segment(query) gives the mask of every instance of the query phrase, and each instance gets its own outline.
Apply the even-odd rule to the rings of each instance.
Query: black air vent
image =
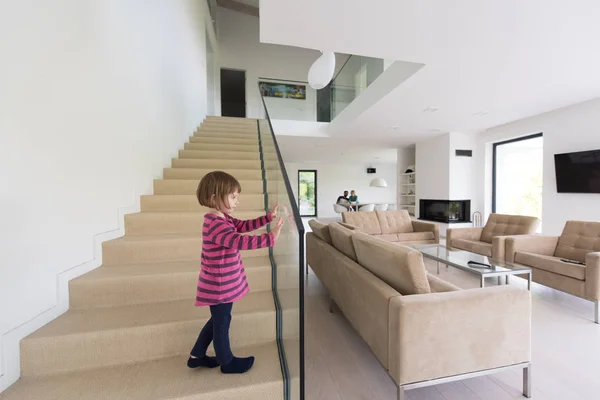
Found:
[[[461,150],[457,149],[455,152],[456,157],[457,156],[468,157],[472,157],[472,150]]]

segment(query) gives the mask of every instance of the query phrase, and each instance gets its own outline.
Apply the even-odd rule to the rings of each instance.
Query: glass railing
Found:
[[[263,167],[263,179],[265,190],[265,208],[272,209],[277,203],[279,207],[278,216],[286,221],[280,236],[270,253],[272,268],[272,286],[277,319],[277,339],[284,383],[283,399],[288,400],[304,400],[304,278],[303,272],[304,260],[304,228],[272,126],[270,115],[271,108],[263,95],[263,106],[265,107],[266,119],[258,120],[261,155]]]
[[[383,59],[352,55],[347,60],[330,84],[331,112],[331,117],[332,121],[336,117],[370,85],[383,73],[385,63]]]
[[[259,78],[259,87],[265,107],[269,112],[270,120],[278,124],[280,120],[289,120],[309,122],[330,122],[336,117],[370,85],[376,80],[391,63],[382,59],[352,55],[347,59],[329,85],[319,90],[312,89],[307,82],[276,79],[272,78]]]

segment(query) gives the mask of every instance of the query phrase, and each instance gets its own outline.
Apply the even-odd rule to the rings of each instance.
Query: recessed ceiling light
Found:
[[[435,112],[439,110],[439,108],[437,107],[428,107],[424,109],[423,112]]]
[[[480,111],[475,113],[472,115],[477,116],[484,116],[490,113],[487,111]]]

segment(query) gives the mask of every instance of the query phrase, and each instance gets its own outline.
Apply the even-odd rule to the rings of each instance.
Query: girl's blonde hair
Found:
[[[242,189],[240,183],[231,175],[221,171],[213,171],[203,177],[198,186],[196,193],[199,203],[203,206],[220,210],[225,208],[229,208],[228,200],[228,196],[236,191],[241,194]]]

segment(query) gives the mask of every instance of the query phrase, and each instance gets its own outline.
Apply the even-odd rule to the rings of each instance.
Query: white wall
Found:
[[[257,84],[259,77],[277,80],[288,80],[302,82],[307,81],[309,68],[320,55],[318,51],[294,47],[259,43],[259,18],[227,9],[218,6],[219,46],[221,67],[246,71],[247,117],[252,118],[264,118],[264,110]],[[271,119],[295,119],[305,121],[316,121],[316,92],[307,85],[307,100],[269,98],[269,111]],[[348,56],[336,54],[336,71],[340,68]]]
[[[456,156],[456,150],[471,150],[475,153],[476,143],[476,136],[473,134],[466,134],[452,131],[449,135],[450,139],[449,146],[450,146],[449,153],[449,200],[471,200],[472,204],[475,196],[475,161],[474,157]]]
[[[444,134],[416,144],[416,184],[417,203],[422,199],[449,199],[450,187],[449,173],[450,157],[450,138],[449,134]]]
[[[297,202],[298,178],[298,170],[317,170],[317,207],[318,217],[323,218],[340,216],[333,211],[333,205],[344,190],[356,190],[360,203],[396,203],[397,173],[396,164],[367,164],[359,163],[337,164],[308,164],[286,163],[286,169],[289,175],[291,185]],[[368,187],[373,178],[384,178],[388,184],[387,188]],[[369,166],[377,169],[377,174],[367,174],[366,170]]]
[[[0,3],[0,130],[0,322],[2,349],[0,391],[16,380],[19,373],[19,339],[66,311],[68,305],[67,280],[100,265],[100,240],[121,235],[122,211],[136,209],[140,194],[151,193],[153,178],[157,177],[204,117],[207,109],[205,41],[207,7],[205,0],[109,0],[103,1],[81,0],[30,0]]]
[[[542,132],[544,137],[543,193],[542,204],[543,234],[559,235],[567,220],[600,221],[600,194],[573,194],[557,193],[556,188],[554,161],[554,154],[568,152],[600,149],[600,99],[594,100],[518,121],[489,130],[478,137],[477,178],[477,200],[481,208],[485,209],[485,216],[491,212],[492,143],[516,137]]]

